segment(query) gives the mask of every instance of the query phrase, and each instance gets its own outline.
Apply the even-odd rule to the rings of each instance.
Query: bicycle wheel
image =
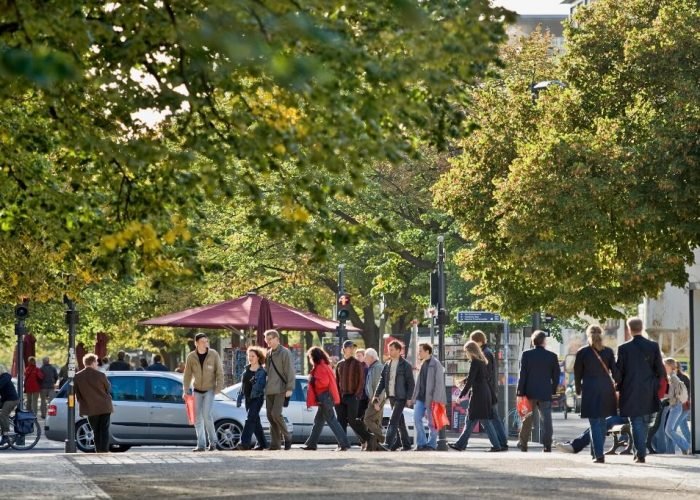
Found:
[[[20,450],[28,450],[33,448],[37,444],[40,439],[41,435],[41,428],[37,418],[35,418],[33,427],[32,432],[25,434],[16,434],[15,438],[10,443],[13,449]]]

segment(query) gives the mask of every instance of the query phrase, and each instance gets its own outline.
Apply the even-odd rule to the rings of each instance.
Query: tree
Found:
[[[700,243],[700,176],[698,168],[699,68],[694,58],[699,49],[697,2],[677,0],[632,1],[623,3],[601,0],[581,11],[567,30],[567,52],[559,62],[550,56],[539,34],[526,43],[522,51],[504,56],[509,67],[502,77],[474,90],[474,112],[481,130],[465,140],[465,153],[440,182],[435,201],[455,216],[471,246],[459,255],[464,275],[479,282],[475,290],[484,305],[517,317],[542,308],[564,318],[583,311],[597,318],[620,315],[612,306],[638,301],[644,294],[656,295],[667,281],[680,286],[686,282],[685,266],[693,261],[692,249]],[[568,83],[568,89],[550,88],[533,105],[525,77],[529,64],[522,57],[535,49],[540,65],[549,71],[536,73],[542,79],[560,78]]]
[[[199,227],[183,225],[203,203],[245,198],[251,206],[249,221],[273,236],[295,239],[297,246],[323,258],[326,241],[350,242],[353,232],[328,216],[326,205],[337,196],[350,195],[361,181],[367,164],[380,161],[397,162],[416,155],[420,140],[443,146],[449,138],[462,133],[462,88],[482,73],[496,56],[496,45],[504,36],[502,21],[511,15],[485,0],[421,2],[405,0],[395,2],[279,1],[177,0],[113,3],[92,0],[51,2],[11,1],[0,10],[0,130],[0,171],[7,182],[0,183],[0,246],[11,246],[20,238],[34,239],[68,263],[61,277],[46,276],[46,286],[62,294],[67,280],[86,268],[89,274],[196,273],[189,249]],[[268,184],[272,177],[279,183],[274,190],[284,210],[269,211]],[[28,293],[21,278],[6,294]],[[149,114],[159,119],[145,126]]]

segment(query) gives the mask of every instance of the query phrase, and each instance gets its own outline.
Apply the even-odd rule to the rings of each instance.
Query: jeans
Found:
[[[635,416],[629,417],[631,426],[634,449],[634,456],[640,458],[645,458],[646,452],[647,435],[649,428],[649,424],[651,420],[651,415],[644,415],[640,416]]]
[[[587,428],[583,433],[570,442],[574,450],[574,453],[578,453],[590,444],[590,428]],[[629,420],[625,417],[615,416],[610,416],[605,419],[606,423],[606,429],[608,430],[612,428],[613,426],[618,425],[628,424]]]
[[[393,397],[389,397],[392,408],[392,412],[385,440],[385,445],[390,448],[394,448],[396,444],[396,440],[400,438],[401,446],[405,449],[410,448],[410,438],[405,423],[403,412],[406,403],[406,399],[397,399]]]
[[[88,422],[91,428],[92,428],[96,453],[107,453],[109,450],[110,435],[109,430],[111,414],[107,413],[107,414],[88,416]]]
[[[305,444],[306,446],[315,447],[323,430],[324,424],[327,424],[335,436],[339,446],[343,448],[349,448],[350,446],[346,433],[342,428],[336,416],[333,403],[332,398],[329,392],[325,392],[317,396],[318,408],[310,435]]]
[[[215,395],[212,389],[204,393],[193,391],[195,403],[195,429],[197,437],[197,448],[207,448],[207,435],[209,440],[209,445],[216,445],[218,441],[212,415],[212,408]]]
[[[350,394],[342,395],[340,403],[336,405],[337,419],[344,433],[347,434],[347,426],[349,425],[353,430],[362,443],[368,441],[371,437],[362,421],[358,419],[358,413],[360,402],[355,395]]]
[[[464,428],[458,439],[454,444],[457,448],[463,449],[466,448],[473,429],[477,422],[484,427],[491,443],[492,447],[497,448],[502,448],[496,437],[496,432],[493,427],[493,422],[489,419],[473,419],[469,418],[465,422]]]
[[[683,410],[680,416],[676,425],[676,429],[680,430],[681,433],[685,439],[690,445],[691,441],[691,435],[689,427],[688,420],[690,413],[690,409],[686,410]]]
[[[589,418],[590,434],[592,441],[591,453],[594,458],[600,458],[604,457],[604,446],[607,428],[606,420],[603,416],[598,418]]]
[[[437,449],[438,430],[433,427],[433,418],[431,409],[427,408],[424,401],[416,400],[414,408],[414,419],[415,439],[416,447],[421,448],[427,446],[433,449]],[[429,438],[426,440],[423,423],[423,417],[427,415],[429,431]]]
[[[241,437],[240,443],[246,446],[250,445],[252,435],[255,434],[257,445],[263,447],[267,447],[266,440],[260,418],[260,411],[264,402],[264,397],[262,396],[250,400],[246,406],[247,415]]]
[[[286,442],[291,442],[292,437],[288,431],[286,425],[283,415],[283,411],[285,396],[285,392],[282,393],[266,395],[266,407],[267,417],[270,424],[270,428],[271,440],[270,449],[280,449],[283,437]]]
[[[522,448],[527,450],[527,444],[530,440],[534,415],[534,409],[536,406],[540,416],[541,422],[542,442],[545,448],[551,448],[553,432],[551,405],[551,401],[543,401],[530,399],[533,409],[533,414],[531,414],[523,420],[519,436],[519,441]]]
[[[680,448],[682,452],[686,452],[690,446],[688,441],[676,429],[679,420],[683,412],[682,403],[678,403],[669,407],[669,415],[664,428],[665,434],[671,438],[676,445]]]
[[[493,429],[495,435],[493,436],[489,435],[489,438],[492,444],[496,441],[501,448],[508,448],[508,443],[504,425],[503,421],[500,417],[498,411],[498,404],[494,404],[492,408],[493,419],[491,420],[492,424],[491,428]],[[486,427],[487,433],[488,433],[490,427]]]

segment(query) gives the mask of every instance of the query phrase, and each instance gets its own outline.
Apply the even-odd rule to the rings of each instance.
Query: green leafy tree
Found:
[[[697,65],[699,9],[696,2],[667,0],[617,2],[601,0],[581,11],[567,30],[567,53],[558,61],[551,56],[546,41],[539,34],[505,57],[508,68],[501,79],[489,81],[474,91],[474,115],[481,129],[464,141],[464,154],[440,182],[435,201],[458,219],[464,237],[473,243],[458,258],[465,276],[478,282],[475,291],[483,304],[517,318],[540,308],[566,318],[584,311],[597,318],[620,315],[612,306],[638,301],[644,294],[655,295],[668,282],[682,286],[687,280],[685,266],[693,261],[692,249],[700,244],[700,221],[697,133],[700,114]],[[533,103],[528,88],[528,68],[539,67],[534,73],[536,79],[561,78],[568,88],[551,87]],[[527,54],[535,54],[534,62],[527,60]]]

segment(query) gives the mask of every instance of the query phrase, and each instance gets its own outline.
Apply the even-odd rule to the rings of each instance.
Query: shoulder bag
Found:
[[[615,382],[609,369],[605,364],[601,357],[597,351],[594,347],[590,346],[591,349],[600,363],[604,370],[604,371],[609,377],[614,393],[616,397],[616,403],[619,403],[619,394],[617,391]]]

